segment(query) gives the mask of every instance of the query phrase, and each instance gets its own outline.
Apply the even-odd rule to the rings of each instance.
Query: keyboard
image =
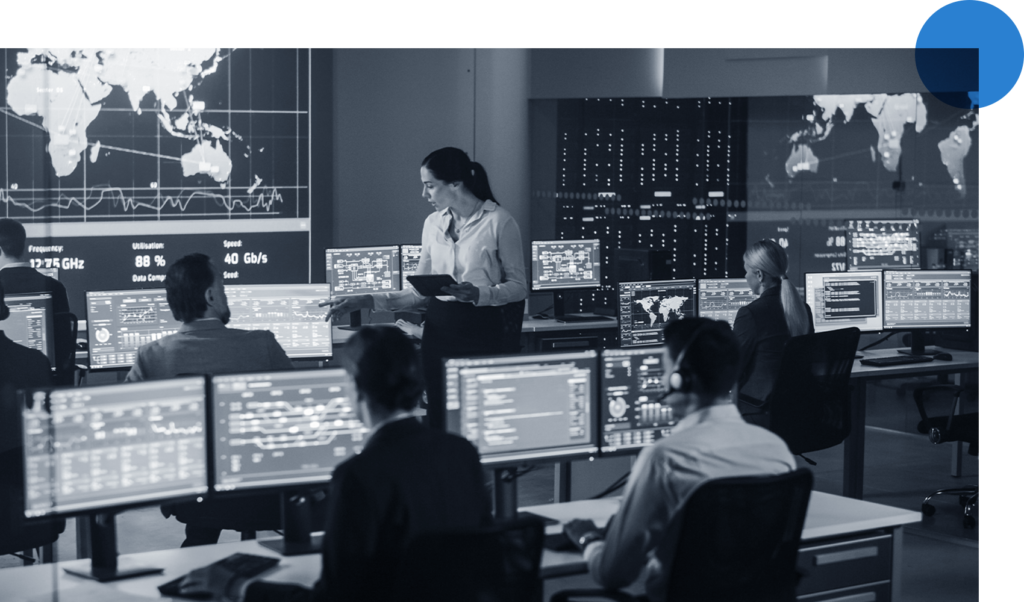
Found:
[[[280,558],[270,557],[241,553],[235,553],[214,563],[225,568],[244,579],[249,579],[279,564]],[[164,595],[198,599],[208,599],[213,596],[208,592],[201,592],[182,594],[179,589],[187,574],[158,586],[160,593]]]
[[[862,365],[878,367],[884,367],[909,364],[924,363],[933,361],[934,357],[902,354],[897,356],[891,356],[875,358],[860,359]]]

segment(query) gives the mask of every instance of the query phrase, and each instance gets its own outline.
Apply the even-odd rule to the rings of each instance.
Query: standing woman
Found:
[[[362,309],[395,311],[427,308],[421,347],[426,384],[428,425],[445,429],[444,358],[502,353],[507,333],[505,306],[526,299],[527,293],[522,242],[519,228],[511,214],[496,203],[484,168],[460,149],[447,147],[432,152],[423,160],[420,170],[424,196],[435,210],[424,222],[422,233],[422,252],[417,274],[450,274],[458,284],[443,288],[447,297],[424,297],[411,287],[402,291],[335,298],[323,304],[330,304],[328,319]]]
[[[739,403],[741,414],[747,417],[763,412],[764,401],[771,391],[781,367],[784,346],[789,338],[813,332],[811,311],[788,278],[788,258],[785,250],[776,241],[762,240],[749,247],[743,255],[745,278],[753,293],[759,297],[738,311],[733,328],[740,345]],[[752,423],[763,421],[748,418]]]

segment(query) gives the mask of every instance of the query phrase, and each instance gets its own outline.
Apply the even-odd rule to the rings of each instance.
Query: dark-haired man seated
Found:
[[[169,267],[165,281],[168,304],[175,319],[183,323],[178,332],[147,344],[140,348],[134,365],[126,377],[127,381],[138,381],[171,378],[181,374],[221,374],[234,372],[279,370],[292,369],[292,363],[272,332],[265,330],[247,330],[226,328],[231,318],[224,287],[223,277],[205,254],[197,253],[183,257]]]
[[[177,332],[142,346],[125,380],[138,381],[171,378],[183,374],[219,374],[293,369],[292,363],[272,332],[265,330],[252,331],[227,328],[230,316],[222,275],[206,255],[198,253],[184,256],[169,267],[165,281],[168,304],[175,319],[183,323]],[[166,514],[173,514],[186,525],[186,538],[182,547],[216,543],[223,528],[251,530],[276,528],[280,521],[280,504],[278,495],[264,494],[231,500],[208,500],[202,503],[182,503],[162,507]]]
[[[602,587],[616,589],[631,585],[647,567],[646,594],[652,602],[662,602],[666,596],[669,555],[675,545],[661,545],[666,529],[696,488],[709,479],[789,472],[795,468],[794,458],[783,440],[764,428],[746,423],[731,399],[730,391],[736,382],[740,353],[735,337],[726,322],[697,318],[673,321],[665,327],[664,378],[669,389],[662,402],[669,405],[678,421],[669,436],[642,450],[632,468],[618,513],[611,519],[605,535],[589,520],[570,521],[565,527],[566,535],[582,549],[592,578]]]
[[[254,602],[345,600],[351,602],[389,599],[389,587],[401,577],[397,573],[400,557],[413,538],[425,532],[475,529],[492,521],[477,449],[461,437],[423,426],[412,414],[423,392],[422,371],[412,342],[395,326],[365,326],[347,341],[342,357],[343,366],[354,376],[360,417],[371,430],[364,451],[336,466],[331,483],[329,518],[323,542],[323,572],[312,590],[295,585],[260,582],[244,583],[214,565],[192,571],[182,585],[182,593],[209,592],[215,599]]]

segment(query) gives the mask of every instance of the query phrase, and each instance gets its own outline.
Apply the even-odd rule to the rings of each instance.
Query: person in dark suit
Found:
[[[22,293],[51,292],[53,300],[53,310],[55,314],[70,312],[68,297],[64,285],[55,279],[44,275],[31,267],[27,257],[26,234],[24,226],[15,220],[3,217],[0,221],[0,282],[8,294]]]
[[[2,321],[10,317],[10,310],[4,301],[5,291],[0,283],[0,541],[5,549],[10,542],[41,541],[55,537],[65,529],[65,519],[37,521],[27,525],[24,516],[24,474],[22,461],[21,408],[16,390],[26,388],[45,388],[51,386],[51,367],[47,356],[38,350],[28,348],[13,342],[4,334]]]
[[[19,429],[21,423],[20,408],[15,405],[15,391],[24,388],[43,388],[51,385],[51,365],[46,355],[37,350],[25,347],[10,340],[3,331],[0,323],[0,404],[3,418],[0,422],[0,451],[5,451],[16,444],[17,439],[15,431]],[[5,289],[0,282],[0,322],[7,319],[10,315],[10,310],[4,301]]]
[[[344,600],[348,602],[388,600],[390,585],[396,581],[399,558],[414,537],[425,532],[470,529],[488,524],[491,520],[483,473],[475,447],[461,437],[423,426],[411,413],[423,393],[422,371],[412,342],[395,326],[364,326],[346,343],[341,361],[354,377],[361,418],[371,429],[364,451],[338,465],[333,474],[329,499],[330,507],[324,539],[322,575],[312,590],[297,586],[256,581],[244,584],[212,565],[191,572],[182,586],[182,592],[211,591],[213,598],[251,602]]]
[[[135,363],[126,377],[127,382],[171,378],[183,374],[218,374],[253,371],[289,370],[294,367],[272,332],[264,330],[251,331],[226,328],[230,314],[221,273],[216,269],[207,255],[198,253],[184,256],[169,267],[165,281],[168,304],[175,319],[183,323],[178,332],[149,343],[140,348]],[[202,503],[192,502],[161,506],[166,516],[175,515],[179,521],[186,524],[186,538],[181,547],[217,543],[222,529],[256,530],[280,528],[280,504],[278,495],[266,494],[228,500],[207,500]]]
[[[761,240],[748,247],[743,257],[746,280],[753,292],[758,298],[739,310],[734,321],[733,330],[740,344],[739,403],[741,415],[755,423],[764,422],[764,401],[771,391],[781,366],[783,349],[789,338],[813,332],[811,312],[788,277],[788,258],[785,250],[773,240]]]

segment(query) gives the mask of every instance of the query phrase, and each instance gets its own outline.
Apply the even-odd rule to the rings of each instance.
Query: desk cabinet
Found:
[[[804,602],[887,602],[893,599],[894,540],[898,537],[890,530],[879,530],[842,537],[803,541],[799,549],[797,565],[802,576],[797,589],[797,599]]]

